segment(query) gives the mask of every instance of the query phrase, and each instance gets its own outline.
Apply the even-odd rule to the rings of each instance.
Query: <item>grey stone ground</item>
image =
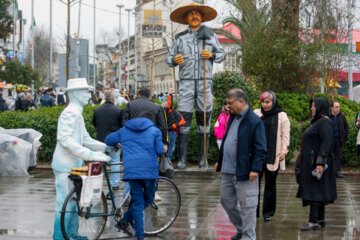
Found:
[[[274,239],[278,240],[282,239],[286,240],[319,239],[330,240],[349,239],[353,240],[360,239],[360,176],[348,176],[338,181],[338,199],[335,204],[326,207],[326,216],[327,224],[326,228],[318,231],[303,233],[297,230],[307,222],[309,208],[303,208],[299,199],[295,198],[297,186],[293,175],[281,174],[278,177],[278,202],[276,215],[270,223],[264,223],[260,218],[257,223],[257,239],[263,240]],[[54,219],[55,192],[54,185],[54,178],[51,170],[35,170],[31,172],[31,177],[18,178],[0,177],[0,239],[51,239]],[[181,191],[182,197],[182,206],[178,217],[173,226],[161,235],[148,239],[177,239],[181,240],[210,239],[229,239],[236,232],[228,219],[219,201],[219,178],[210,173],[191,171],[187,173],[178,174],[174,180]],[[113,221],[109,221],[102,239],[132,239],[118,233],[112,226]]]

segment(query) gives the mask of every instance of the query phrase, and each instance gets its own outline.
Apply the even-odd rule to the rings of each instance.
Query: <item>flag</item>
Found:
[[[32,35],[32,31],[33,29],[35,30],[36,25],[35,18],[33,18],[32,24],[30,26],[30,34],[31,44],[31,48],[33,47],[35,50],[36,45],[34,37],[36,37]]]
[[[17,0],[14,0],[13,7],[14,8],[15,8],[14,14],[13,18],[14,16],[14,33],[16,36],[16,31],[17,27],[16,26],[18,18],[18,4]]]

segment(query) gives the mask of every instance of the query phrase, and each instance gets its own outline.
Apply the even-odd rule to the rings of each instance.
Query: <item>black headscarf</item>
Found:
[[[277,99],[275,93],[271,91],[266,91],[273,95],[273,101],[271,109],[269,111],[265,111],[261,106],[261,111],[263,115],[261,118],[263,121],[265,127],[267,144],[267,150],[268,150],[266,162],[268,164],[272,164],[275,162],[276,154],[277,135],[278,127],[278,113],[284,111],[280,108],[279,108]]]
[[[318,120],[324,116],[327,116],[329,113],[329,103],[327,99],[323,98],[315,98],[310,100],[310,115],[311,113],[311,109],[313,101],[315,104],[316,112],[314,117],[312,117],[311,122],[311,124],[315,123]]]

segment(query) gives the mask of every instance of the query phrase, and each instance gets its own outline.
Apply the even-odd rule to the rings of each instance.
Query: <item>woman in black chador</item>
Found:
[[[296,162],[297,170],[297,179],[299,186],[297,197],[302,199],[304,207],[310,205],[309,223],[306,226],[301,228],[302,231],[315,230],[325,226],[325,205],[332,203],[337,198],[336,187],[336,181],[335,172],[333,166],[333,135],[333,129],[331,120],[327,116],[329,112],[329,104],[327,100],[322,98],[316,98],[310,101],[310,110],[312,118],[309,126],[302,135],[302,147],[298,158]]]

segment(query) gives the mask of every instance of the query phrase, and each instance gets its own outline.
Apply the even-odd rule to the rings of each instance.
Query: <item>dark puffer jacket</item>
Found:
[[[136,100],[132,101],[130,101],[126,106],[126,108],[124,113],[123,122],[124,123],[128,120],[139,117],[141,113],[146,112],[146,111],[152,113],[155,124],[160,130],[162,134],[163,143],[167,145],[168,145],[167,136],[167,127],[164,110],[161,106],[157,105],[147,98],[145,97],[141,97]]]

